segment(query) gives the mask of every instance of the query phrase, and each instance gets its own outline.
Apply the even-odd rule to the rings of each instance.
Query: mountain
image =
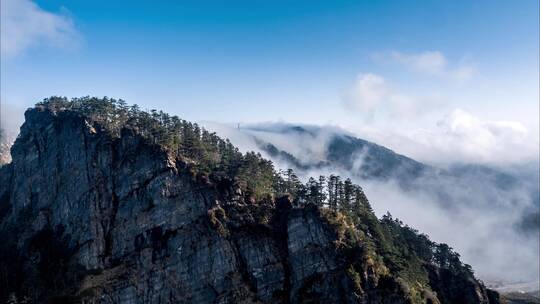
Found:
[[[256,150],[272,160],[280,169],[293,168],[305,181],[312,175],[338,173],[362,185],[370,198],[376,202],[374,209],[380,216],[389,210],[417,229],[427,231],[439,241],[452,243],[466,261],[475,267],[477,274],[490,284],[512,286],[518,283],[538,281],[539,261],[538,233],[540,233],[540,198],[538,162],[530,162],[517,165],[496,165],[459,163],[447,164],[442,167],[426,164],[395,152],[383,146],[360,138],[340,128],[329,126],[299,125],[283,123],[263,123],[232,128],[222,124],[204,123],[207,127],[230,139],[244,150]]]
[[[358,138],[339,130],[326,134],[325,151],[317,161],[304,161],[286,151],[276,147],[271,138],[262,134],[267,133],[273,133],[285,136],[295,136],[318,141],[322,128],[311,126],[306,127],[301,126],[281,124],[277,128],[274,124],[263,127],[248,127],[240,130],[253,136],[258,148],[273,160],[280,161],[300,172],[305,172],[337,170],[348,173],[351,177],[355,177],[362,180],[395,181],[404,191],[420,191],[439,198],[437,200],[448,206],[465,203],[470,204],[466,197],[455,197],[447,187],[448,183],[464,189],[473,188],[488,192],[496,192],[499,197],[508,202],[518,199],[527,201],[522,216],[514,225],[525,233],[534,235],[540,233],[540,190],[539,186],[540,180],[537,163],[527,163],[519,168],[498,168],[490,166],[477,164],[453,164],[446,168],[439,168],[425,164],[364,139]],[[488,196],[484,199],[492,206],[501,199]],[[525,195],[523,198],[515,195],[516,191]]]
[[[499,303],[498,293],[487,289],[449,246],[435,243],[388,214],[377,220],[361,187],[333,175],[324,180],[324,185],[314,180],[306,185],[299,182],[290,170],[287,175],[279,175],[268,161],[254,153],[242,154],[228,142],[194,124],[158,111],[144,112],[119,100],[85,98],[70,100],[53,96],[25,112],[25,121],[11,151],[12,161],[0,168],[0,232],[3,237],[0,249],[0,300],[12,303],[483,303]]]
[[[371,142],[343,133],[329,133],[325,134],[326,139],[321,143],[326,149],[323,157],[314,161],[305,161],[300,159],[288,152],[276,147],[273,143],[257,137],[257,135],[266,132],[289,135],[293,134],[297,137],[310,138],[318,140],[318,133],[322,131],[315,127],[290,126],[285,125],[280,128],[244,128],[244,130],[254,135],[259,148],[267,153],[273,158],[279,158],[290,163],[296,169],[300,171],[305,170],[331,168],[352,172],[356,176],[366,179],[375,179],[386,180],[394,177],[406,184],[408,180],[418,178],[425,172],[436,169],[396,153],[389,149]]]
[[[511,188],[522,181],[513,174],[497,168],[476,164],[455,164],[447,168],[440,168],[426,164],[395,152],[381,145],[356,137],[352,134],[338,128],[329,128],[314,126],[302,126],[290,124],[277,123],[242,127],[239,131],[252,137],[258,148],[273,159],[285,161],[299,171],[316,169],[333,168],[349,172],[353,175],[364,179],[383,180],[396,179],[403,185],[410,185],[411,181],[426,175],[439,175],[452,178],[461,179],[471,176],[478,176],[493,183],[498,188]],[[280,145],[280,141],[288,139],[295,140],[301,139],[301,143],[318,142],[324,149],[318,152],[316,158],[306,158],[301,153],[314,154],[310,150],[311,144],[307,144],[305,148],[295,153],[289,150],[291,145]],[[526,177],[538,179],[538,173],[536,177],[528,176]],[[529,164],[536,170],[535,164]]]
[[[421,191],[437,198],[443,204],[450,206],[467,202],[467,198],[453,195],[446,185],[451,184],[463,189],[474,188],[490,191],[495,191],[507,201],[515,200],[515,191],[525,194],[524,200],[531,202],[517,225],[525,231],[535,234],[540,231],[540,226],[535,224],[538,219],[536,216],[540,210],[540,197],[538,165],[534,163],[526,164],[527,168],[507,169],[478,164],[453,164],[444,168],[440,168],[420,162],[372,142],[356,137],[342,130],[324,131],[321,127],[280,124],[244,128],[239,131],[252,135],[260,151],[277,162],[283,162],[285,166],[294,168],[296,171],[310,173],[316,171],[338,171],[360,180],[389,182],[394,180],[404,191]],[[278,147],[274,141],[275,137],[268,136],[269,133],[284,137],[301,138],[304,143],[308,141],[320,142],[322,133],[324,151],[319,151],[316,159],[302,159],[303,151],[296,156],[285,148]],[[490,205],[498,200],[489,196]]]

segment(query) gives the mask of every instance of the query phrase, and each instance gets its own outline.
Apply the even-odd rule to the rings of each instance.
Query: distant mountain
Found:
[[[288,152],[276,147],[272,142],[268,142],[263,139],[265,137],[260,138],[256,135],[264,132],[279,132],[282,134],[289,134],[294,133],[299,136],[309,137],[317,141],[316,130],[311,130],[298,126],[291,126],[287,128],[271,129],[267,131],[261,128],[249,129],[251,128],[243,129],[249,132],[255,129],[254,135],[260,148],[273,158],[278,158],[290,163],[293,167],[300,171],[314,169],[335,168],[346,170],[359,177],[366,179],[377,179],[386,180],[390,178],[395,178],[400,180],[405,183],[409,180],[417,178],[427,171],[436,169],[399,154],[391,150],[377,144],[345,134],[336,133],[332,135],[328,143],[320,143],[326,146],[325,157],[316,162],[302,160]]]
[[[329,132],[320,127],[314,126],[301,126],[282,124],[268,124],[254,127],[245,127],[239,130],[251,135],[261,151],[278,162],[282,161],[299,171],[324,170],[341,170],[355,177],[368,180],[396,181],[406,189],[410,187],[420,187],[425,191],[432,191],[440,195],[445,196],[443,189],[436,189],[437,183],[433,182],[429,184],[424,183],[426,177],[433,179],[441,179],[455,183],[469,182],[473,180],[488,183],[498,190],[507,191],[522,188],[530,194],[532,202],[539,198],[538,183],[538,174],[534,176],[521,177],[501,169],[477,164],[454,164],[446,168],[440,168],[422,163],[377,144],[354,136],[342,130],[334,129]],[[302,154],[296,155],[285,148],[279,147],[279,141],[272,141],[276,138],[268,135],[272,134],[282,136],[281,141],[290,138],[289,143],[294,143],[296,138],[300,137],[307,141],[318,142],[321,131],[325,133],[326,139],[320,144],[326,148],[318,159],[305,159]],[[530,164],[534,171],[537,167],[533,164]],[[420,180],[423,184],[414,183]]]

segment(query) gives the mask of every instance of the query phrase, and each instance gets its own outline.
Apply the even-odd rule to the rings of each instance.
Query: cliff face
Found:
[[[160,146],[149,144],[133,131],[123,129],[119,138],[111,136],[97,124],[75,111],[54,112],[38,107],[26,112],[26,121],[12,149],[12,162],[0,169],[0,229],[3,239],[0,245],[0,302],[6,300],[31,303],[327,303],[411,303],[408,286],[371,262],[359,260],[363,247],[344,250],[340,244],[339,231],[325,215],[325,211],[312,205],[294,209],[288,198],[245,204],[242,191],[230,182],[213,183],[204,178],[191,174],[188,163],[172,157]],[[431,293],[426,290],[422,298],[424,303],[498,303],[497,295],[487,290],[477,280],[457,281],[452,275],[434,267],[430,272]]]

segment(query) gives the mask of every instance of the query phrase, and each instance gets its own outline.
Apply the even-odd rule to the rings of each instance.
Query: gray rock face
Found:
[[[254,205],[239,203],[232,185],[212,185],[192,175],[187,164],[178,159],[172,159],[161,147],[145,143],[143,139],[129,130],[124,130],[119,138],[115,138],[79,114],[67,111],[54,113],[46,109],[35,108],[26,112],[26,121],[12,150],[13,162],[0,169],[0,230],[5,236],[3,256],[14,261],[0,270],[0,297],[24,299],[32,303],[264,303],[408,303],[398,282],[380,279],[367,264],[359,287],[347,273],[348,265],[336,249],[336,233],[322,218],[318,209],[313,206],[300,209],[277,207],[271,202]],[[481,294],[469,303],[489,303]]]

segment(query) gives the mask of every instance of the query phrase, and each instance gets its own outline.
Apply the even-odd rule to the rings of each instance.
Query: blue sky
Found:
[[[253,122],[282,120],[303,123],[339,125],[362,134],[372,134],[369,130],[409,130],[407,137],[422,129],[434,130],[446,119],[451,130],[454,122],[463,120],[459,113],[470,115],[480,127],[495,123],[497,128],[508,122],[516,123],[511,128],[525,127],[537,143],[538,117],[538,63],[539,9],[537,0],[506,1],[178,1],[54,1],[4,0],[2,4],[2,36],[1,95],[4,112],[29,106],[44,97],[52,95],[76,96],[93,95],[121,98],[144,107],[161,109],[194,121]],[[22,26],[15,20],[33,19]]]

